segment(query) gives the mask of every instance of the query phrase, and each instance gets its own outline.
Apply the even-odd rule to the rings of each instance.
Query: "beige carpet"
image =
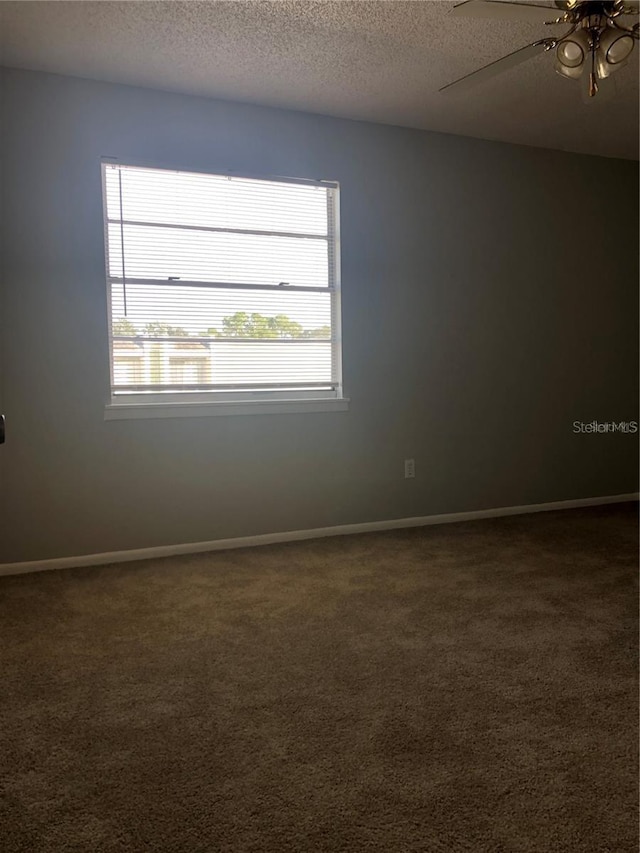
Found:
[[[637,850],[637,684],[636,506],[618,506],[552,513],[0,579],[0,647],[2,659],[0,730],[3,791],[0,844],[3,853],[142,851],[186,853],[343,853],[456,853],[630,853]]]

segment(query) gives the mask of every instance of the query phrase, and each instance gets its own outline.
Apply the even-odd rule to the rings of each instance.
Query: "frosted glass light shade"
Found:
[[[565,39],[561,41],[556,50],[556,57],[555,70],[564,76],[575,79],[579,78],[582,72],[585,62],[590,50],[590,41],[588,33],[583,29],[571,34]]]
[[[584,63],[585,53],[581,45],[574,41],[569,40],[560,44],[557,51],[559,61],[563,66],[570,67],[576,67]]]
[[[612,27],[604,31],[601,35],[596,57],[598,75],[603,78],[608,76],[613,72],[627,63],[634,48],[634,39],[630,34]]]

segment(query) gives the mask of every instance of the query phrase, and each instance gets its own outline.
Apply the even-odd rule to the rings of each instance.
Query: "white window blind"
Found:
[[[103,163],[108,299],[110,316],[112,401],[147,402],[335,398],[341,395],[340,372],[337,234],[338,190],[336,183],[281,179],[271,180]]]

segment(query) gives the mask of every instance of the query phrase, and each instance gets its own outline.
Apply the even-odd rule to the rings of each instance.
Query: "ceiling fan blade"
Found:
[[[454,7],[451,14],[458,17],[475,17],[495,20],[530,21],[541,23],[555,21],[563,14],[560,9],[538,4],[507,2],[503,0],[467,0]]]
[[[448,93],[461,93],[509,69],[518,65],[545,50],[550,41],[546,39],[541,41],[533,43],[515,51],[443,87],[438,91]]]

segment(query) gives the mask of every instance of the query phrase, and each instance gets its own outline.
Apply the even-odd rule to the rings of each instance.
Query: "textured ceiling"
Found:
[[[0,2],[0,58],[4,65],[365,120],[558,149],[634,159],[638,157],[638,48],[631,63],[610,78],[617,90],[611,99],[597,97],[589,105],[582,102],[578,84],[554,73],[551,55],[543,54],[460,96],[442,96],[437,88],[554,30],[545,25],[452,18],[449,0],[308,2],[301,0],[222,2],[153,2],[62,2]]]

